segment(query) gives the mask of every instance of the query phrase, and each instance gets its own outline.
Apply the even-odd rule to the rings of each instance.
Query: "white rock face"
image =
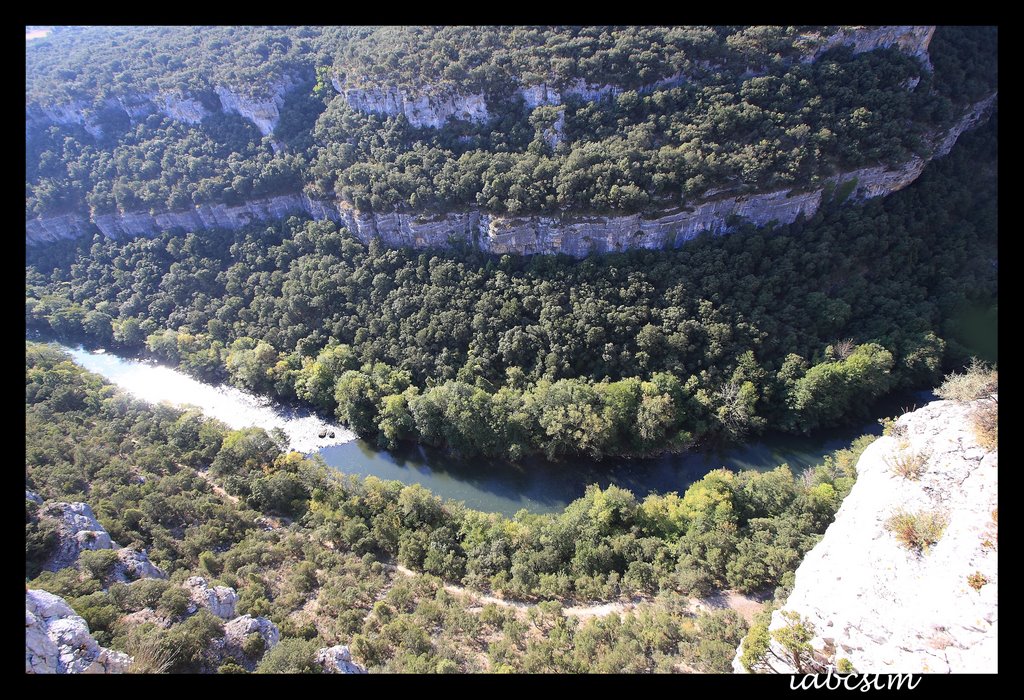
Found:
[[[34,674],[47,673],[123,673],[132,661],[126,654],[101,647],[91,635],[84,619],[76,615],[62,598],[41,590],[28,590],[26,594],[26,633],[25,672]]]
[[[194,576],[187,579],[183,586],[189,593],[194,606],[204,607],[209,609],[211,613],[225,620],[229,620],[235,617],[235,607],[239,598],[234,589],[224,586],[218,586],[211,588],[203,577]]]
[[[793,611],[811,621],[817,634],[811,643],[818,650],[834,649],[834,659],[847,658],[859,673],[993,673],[997,671],[997,538],[993,512],[997,505],[997,452],[987,452],[977,444],[967,416],[973,406],[938,400],[897,420],[897,427],[905,435],[880,438],[866,449],[857,464],[858,480],[819,544],[807,554],[796,573],[795,587],[783,609],[774,613],[769,630],[785,626],[781,611]],[[910,512],[939,511],[948,515],[948,523],[940,540],[927,551],[915,553],[902,546],[884,524],[897,509]],[[914,482],[894,473],[889,463],[898,451],[929,455],[923,474]],[[967,578],[978,573],[987,581],[976,591]],[[775,670],[790,674],[794,669],[773,659]],[[733,667],[741,673],[738,653]]]
[[[245,640],[250,634],[257,633],[264,639],[265,650],[268,650],[277,644],[280,638],[279,630],[273,622],[263,617],[254,618],[248,614],[231,620],[225,624],[225,641],[227,646],[241,648]]]
[[[280,634],[276,625],[265,617],[254,618],[249,615],[244,615],[227,622],[224,627],[224,637],[212,643],[211,648],[216,657],[221,661],[232,660],[250,671],[254,670],[258,662],[262,659],[263,655],[277,644],[280,638]],[[262,638],[263,644],[262,650],[250,656],[245,651],[244,647],[247,637],[253,634],[257,634]]]
[[[452,86],[429,86],[419,90],[403,89],[391,86],[378,86],[366,88],[346,87],[334,78],[332,84],[349,106],[359,111],[389,115],[404,114],[412,126],[439,128],[448,120],[456,118],[474,122],[485,121],[489,116],[483,95],[478,93],[462,94]]]
[[[279,109],[283,105],[285,96],[295,83],[290,77],[286,76],[281,80],[269,86],[265,97],[257,98],[246,95],[224,86],[216,86],[214,89],[219,98],[224,112],[233,112],[242,116],[255,124],[263,136],[271,135],[276,127],[280,117]]]
[[[802,59],[805,62],[812,62],[830,49],[842,45],[851,46],[855,54],[882,48],[894,48],[922,60],[930,70],[931,66],[928,48],[936,26],[874,26],[840,31],[830,37],[815,51]]]
[[[349,647],[342,645],[318,650],[315,659],[325,673],[342,674],[367,674],[366,668],[359,664],[352,662]]]
[[[119,560],[114,569],[114,579],[123,582],[146,578],[153,578],[166,579],[167,575],[150,561],[147,554],[128,547],[117,549],[116,554]]]
[[[199,124],[210,112],[197,100],[175,93],[162,93],[153,97],[153,101],[157,104],[159,111],[163,114],[172,119],[190,124]]]

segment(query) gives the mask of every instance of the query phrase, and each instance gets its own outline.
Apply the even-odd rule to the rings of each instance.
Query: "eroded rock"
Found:
[[[335,646],[318,650],[315,659],[325,673],[344,674],[367,674],[366,668],[359,664],[352,662],[349,647],[342,645]]]
[[[182,586],[189,592],[193,605],[209,609],[211,613],[225,620],[230,620],[235,617],[235,608],[238,600],[238,596],[234,589],[224,586],[216,586],[211,588],[203,577],[196,576],[188,578]]]
[[[101,647],[91,635],[84,619],[77,615],[62,598],[42,590],[27,590],[26,595],[26,637],[25,672],[34,674],[47,673],[123,673],[128,667],[132,659],[127,654]]]

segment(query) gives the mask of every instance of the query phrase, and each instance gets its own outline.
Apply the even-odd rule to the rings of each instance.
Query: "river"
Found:
[[[587,484],[616,485],[631,490],[640,499],[650,492],[682,491],[715,468],[769,470],[785,462],[796,471],[821,463],[823,456],[848,444],[864,433],[881,434],[881,426],[876,422],[800,436],[772,433],[743,444],[715,450],[666,455],[655,458],[608,458],[602,461],[584,458],[551,462],[537,456],[515,464],[483,458],[460,459],[440,450],[415,445],[385,452],[358,438],[351,432],[304,411],[276,406],[270,401],[229,386],[210,386],[173,369],[144,361],[124,359],[106,352],[61,346],[79,364],[144,401],[194,405],[235,429],[252,425],[268,429],[281,428],[288,437],[291,448],[309,454],[319,454],[327,464],[341,472],[421,484],[442,498],[463,501],[469,508],[512,515],[522,508],[532,512],[557,512],[584,493]],[[893,415],[933,398],[926,391],[889,400],[876,407],[875,415]],[[319,438],[324,430],[334,433],[334,437]]]

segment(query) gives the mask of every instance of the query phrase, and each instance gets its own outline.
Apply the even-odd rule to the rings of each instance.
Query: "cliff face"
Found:
[[[454,86],[427,86],[416,89],[382,85],[369,87],[345,85],[335,76],[331,81],[335,89],[354,110],[392,116],[404,113],[412,125],[439,128],[450,118],[460,118],[472,121],[483,121],[490,117],[482,94],[459,93]],[[819,47],[800,58],[805,62],[813,62],[829,49],[842,45],[852,46],[855,54],[880,48],[894,48],[921,59],[930,69],[928,48],[935,26],[879,26],[842,30],[830,36]],[[575,97],[587,102],[614,98],[626,90],[618,86],[586,83],[583,79],[578,78],[559,88],[545,84],[523,85],[518,91],[527,108],[532,110],[541,105],[561,105],[566,97]],[[637,92],[646,93],[678,86],[686,82],[687,76],[680,72],[638,88]],[[557,130],[548,143],[556,143],[560,134]],[[756,75],[764,71],[751,69],[746,76]],[[703,70],[712,70],[714,66],[704,63]]]
[[[151,92],[130,94],[108,99],[96,106],[82,100],[60,105],[26,105],[26,132],[32,126],[56,124],[64,125],[79,124],[97,139],[103,136],[101,122],[112,112],[122,112],[134,124],[154,113],[160,113],[172,119],[190,124],[196,124],[211,113],[197,97],[175,92]],[[214,86],[222,111],[235,113],[252,122],[264,136],[272,134],[278,123],[285,95],[299,82],[287,76],[278,82],[267,86],[265,97],[254,97],[224,86]]]
[[[412,126],[439,128],[449,119],[457,118],[473,122],[486,121],[489,115],[484,97],[481,93],[462,94],[447,86],[432,86],[421,91],[411,91],[389,86],[379,86],[364,88],[347,88],[334,78],[332,84],[349,106],[358,111],[392,116],[404,114]]]
[[[895,48],[921,60],[931,70],[928,48],[936,26],[878,26],[876,27],[862,27],[851,30],[841,30],[830,37],[812,53],[803,58],[804,63],[814,61],[827,51],[837,46],[852,46],[854,54],[881,48]]]
[[[773,613],[770,631],[785,626],[783,612],[795,612],[812,624],[816,633],[810,644],[825,657],[847,658],[859,673],[993,672],[997,670],[997,566],[995,509],[997,505],[997,452],[988,452],[977,444],[968,416],[974,405],[938,400],[898,419],[893,435],[880,438],[866,449],[857,465],[858,480],[819,544],[807,554],[796,573],[795,586],[784,608]],[[916,553],[901,545],[885,524],[892,514],[898,512],[938,511],[949,519],[940,539],[928,549]],[[927,457],[918,480],[910,480],[894,472],[895,457],[911,453]],[[782,673],[793,673],[785,652],[773,642],[778,658],[769,654],[771,667]],[[733,668],[742,673],[738,655]]]
[[[223,111],[236,113],[255,124],[263,136],[267,136],[272,134],[280,119],[279,109],[283,105],[285,95],[298,83],[289,76],[285,76],[282,80],[269,86],[265,97],[257,98],[218,85],[214,88],[220,100]]]
[[[317,220],[329,219],[342,224],[365,243],[376,237],[387,245],[420,248],[445,248],[457,242],[497,254],[567,254],[575,257],[640,248],[655,249],[677,247],[706,230],[717,234],[733,230],[741,218],[758,226],[793,223],[800,214],[808,218],[818,210],[826,191],[855,180],[850,196],[858,200],[887,195],[908,185],[920,175],[929,160],[916,157],[896,169],[881,166],[859,169],[829,178],[821,188],[804,192],[785,190],[728,197],[709,193],[701,201],[651,217],[641,215],[578,217],[512,217],[491,215],[475,210],[430,216],[403,212],[379,213],[358,212],[343,202],[315,200],[299,194],[254,200],[235,206],[212,204],[174,212],[137,212],[97,215],[90,221],[85,215],[67,215],[26,221],[26,244],[33,245],[92,234],[96,229],[111,239],[151,235],[178,227],[187,231],[217,227],[236,229],[253,222],[278,220],[294,214],[306,214]],[[973,106],[949,131],[934,138],[933,157],[947,154],[961,133],[983,121],[995,101],[995,94]]]

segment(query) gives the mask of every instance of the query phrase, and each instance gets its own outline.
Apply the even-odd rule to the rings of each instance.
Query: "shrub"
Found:
[[[114,565],[118,560],[115,550],[109,549],[99,550],[85,551],[81,553],[78,562],[79,567],[82,572],[88,574],[91,578],[102,581],[109,575]]]
[[[908,480],[917,480],[925,470],[926,463],[930,456],[928,453],[906,451],[905,442],[897,454],[890,458],[885,458],[885,462],[890,469],[896,474]]]
[[[263,636],[258,633],[251,633],[245,637],[242,646],[243,653],[250,658],[254,658],[258,656],[265,650],[266,646]]]
[[[995,392],[997,388],[997,373],[990,365],[973,357],[971,363],[963,374],[953,373],[946,376],[944,382],[934,391],[940,398],[962,402],[968,402]]]
[[[171,616],[180,616],[185,614],[191,602],[190,594],[182,588],[178,587],[170,587],[159,597],[158,606],[159,611]]]
[[[980,591],[983,586],[988,583],[987,577],[977,571],[974,573],[967,577],[968,584],[977,591]]]
[[[321,667],[313,661],[318,647],[316,641],[308,641],[300,639],[289,638],[281,641],[272,649],[265,654],[256,671],[261,674],[272,673],[321,673]]]
[[[979,445],[988,451],[997,450],[998,406],[997,402],[990,400],[981,403],[970,413],[970,419],[975,437]]]
[[[154,674],[167,672],[177,659],[178,653],[177,649],[165,646],[161,642],[161,637],[157,635],[147,635],[141,639],[136,647],[128,649],[134,660],[128,668],[128,673],[139,674]]]
[[[918,553],[925,552],[940,539],[948,522],[948,518],[945,514],[933,511],[924,511],[913,513],[902,511],[897,511],[886,521],[886,528],[892,532],[900,543],[907,548]]]

